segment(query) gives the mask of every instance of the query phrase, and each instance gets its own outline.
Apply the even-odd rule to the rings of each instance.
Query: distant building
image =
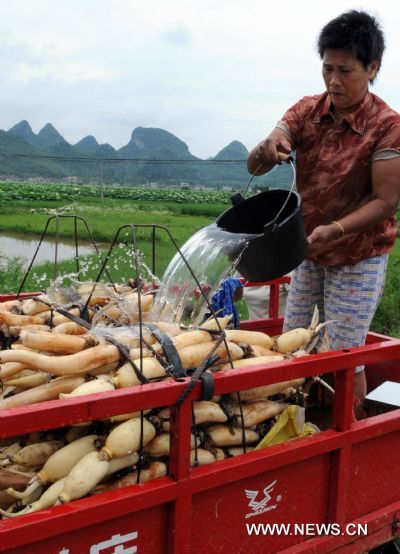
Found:
[[[22,180],[21,177],[15,176],[16,175],[1,174],[0,177],[0,181],[20,181]]]
[[[189,183],[183,182],[184,183],[180,183],[180,189],[183,190],[189,190],[191,187]]]
[[[76,184],[81,182],[81,180],[79,177],[75,176],[67,176],[62,179],[62,182],[71,183],[72,183]]]

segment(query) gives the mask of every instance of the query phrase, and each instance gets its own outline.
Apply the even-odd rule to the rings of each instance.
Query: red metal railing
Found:
[[[332,428],[314,435],[193,469],[189,467],[190,436],[192,422],[191,401],[201,398],[201,383],[197,384],[186,401],[178,408],[173,408],[174,418],[168,477],[73,502],[34,514],[0,522],[0,551],[12,554],[49,553],[85,554],[91,552],[94,544],[132,529],[137,530],[138,552],[226,552],[316,552],[360,552],[400,535],[395,523],[400,517],[400,409],[352,424],[353,368],[362,364],[379,369],[388,367],[391,380],[400,381],[400,340],[370,334],[366,346],[319,354],[252,368],[228,371],[214,376],[216,395],[297,378],[336,372]],[[0,438],[92,420],[98,420],[122,413],[174,404],[187,383],[170,381],[157,383],[64,401],[60,400],[0,412]],[[281,488],[281,506],[272,512],[276,522],[317,521],[344,524],[364,522],[368,524],[368,536],[329,535],[310,538],[305,536],[248,536],[244,529],[248,508],[243,489],[260,489],[275,479]],[[279,327],[279,321],[267,320],[243,323],[273,334]],[[260,515],[249,521],[264,521]]]

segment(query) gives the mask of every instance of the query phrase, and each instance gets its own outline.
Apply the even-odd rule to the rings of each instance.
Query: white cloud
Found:
[[[320,64],[315,48],[318,31],[329,19],[350,8],[358,8],[345,0],[337,0],[334,5],[312,0],[301,3],[289,0],[283,5],[257,0],[149,0],[143,3],[136,0],[62,0],[55,2],[48,0],[2,2],[0,61],[0,83],[2,94],[1,128],[8,128],[22,119],[27,119],[36,131],[50,120],[69,142],[74,143],[91,133],[101,142],[109,142],[116,148],[126,144],[135,126],[161,127],[173,133],[187,143],[192,153],[205,158],[216,153],[234,139],[241,140],[249,149],[265,135],[289,105],[304,95],[321,91]],[[373,90],[391,104],[398,106],[400,51],[400,13],[394,0],[365,0],[361,8],[379,15],[386,33],[388,47],[381,74]]]
[[[181,23],[177,23],[168,28],[167,30],[162,33],[162,37],[165,41],[169,42],[178,46],[186,46],[190,43],[191,39],[191,35],[190,31],[187,26]]]

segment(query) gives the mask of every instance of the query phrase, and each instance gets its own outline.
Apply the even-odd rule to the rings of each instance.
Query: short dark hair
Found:
[[[379,23],[375,18],[363,11],[351,10],[340,15],[326,24],[321,31],[318,38],[317,45],[318,52],[322,60],[325,50],[330,49],[341,49],[346,50],[355,56],[363,65],[366,70],[372,61],[376,60],[379,62],[378,71],[380,68],[385,45],[384,35]]]

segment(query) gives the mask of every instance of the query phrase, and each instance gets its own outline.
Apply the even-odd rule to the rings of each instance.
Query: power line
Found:
[[[90,163],[94,162],[98,163],[102,162],[121,163],[127,163],[131,162],[143,164],[180,163],[213,164],[236,163],[245,164],[247,160],[232,159],[234,160],[218,160],[212,159],[208,160],[192,159],[187,160],[155,159],[129,158],[102,158],[80,157],[69,157],[45,155],[40,155],[12,153],[0,153],[0,157],[5,158],[19,158],[42,159],[48,159],[67,162],[85,162]]]

